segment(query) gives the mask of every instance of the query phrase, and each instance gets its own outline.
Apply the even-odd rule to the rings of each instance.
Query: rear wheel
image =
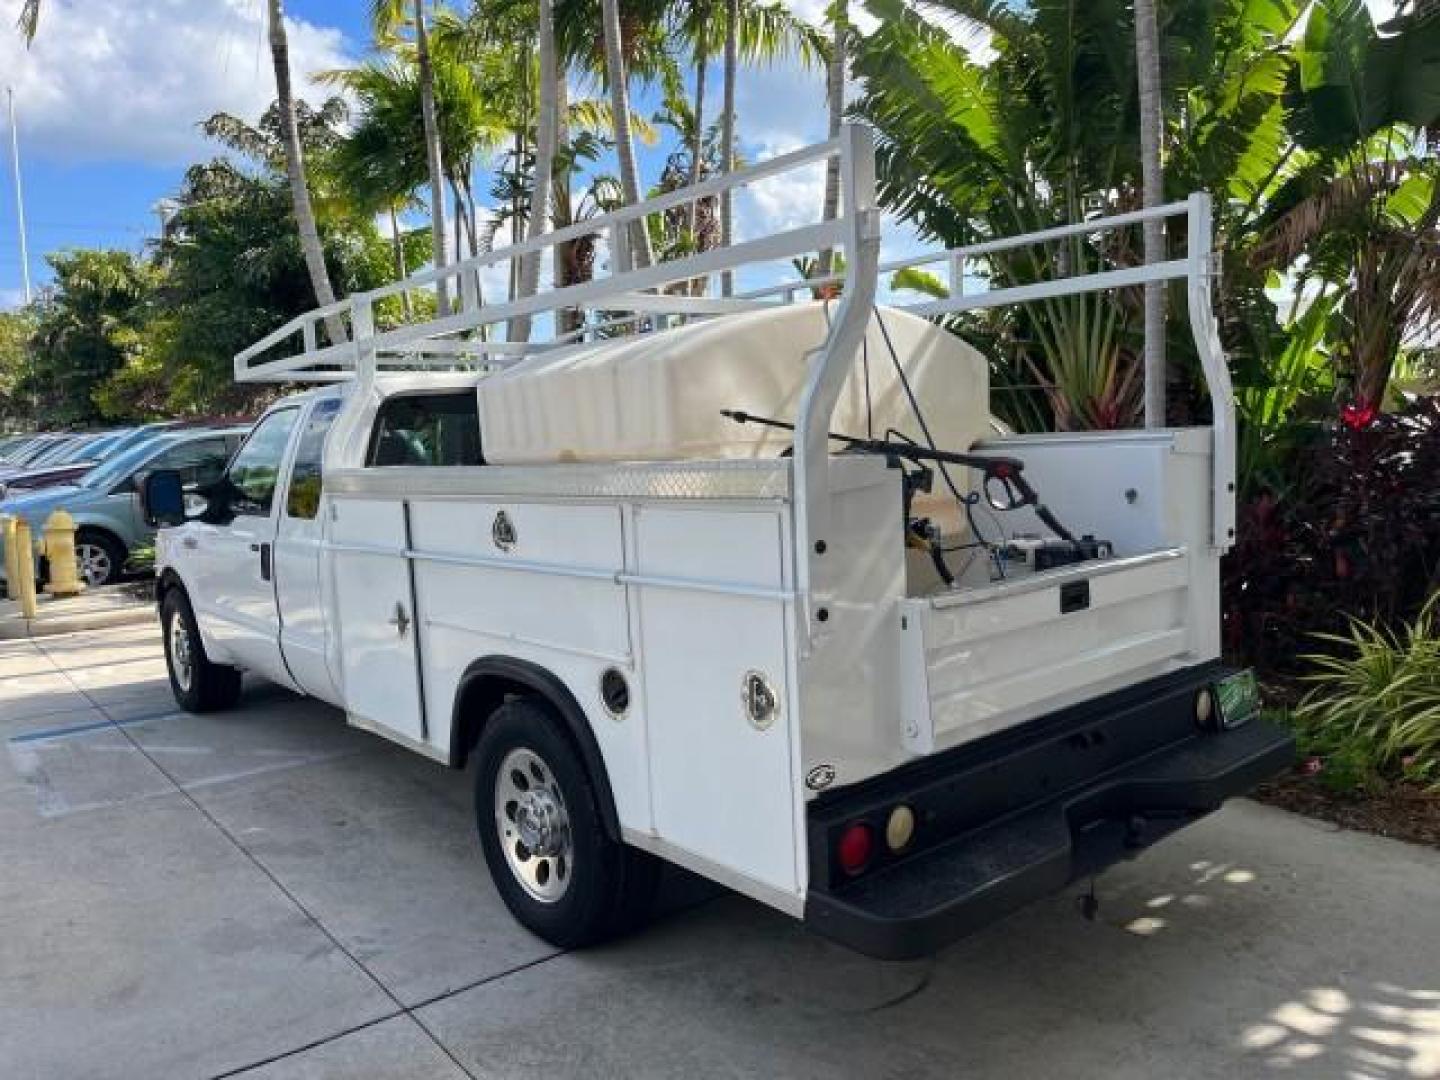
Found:
[[[94,530],[82,529],[75,534],[75,548],[78,577],[89,588],[111,584],[120,579],[126,559],[126,550],[115,538]]]
[[[211,662],[206,654],[189,601],[181,588],[171,588],[165,595],[160,612],[168,673],[175,700],[187,711],[201,713],[229,708],[235,704],[241,693],[241,672],[235,668]]]
[[[518,921],[551,943],[568,949],[596,943],[634,926],[648,914],[658,878],[658,863],[653,857],[607,837],[600,814],[598,794],[560,721],[548,707],[531,699],[516,699],[503,704],[488,721],[477,746],[476,819],[484,855],[501,898]]]

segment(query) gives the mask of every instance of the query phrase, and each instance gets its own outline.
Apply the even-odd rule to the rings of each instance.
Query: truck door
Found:
[[[410,503],[402,499],[346,496],[331,503],[337,635],[339,640],[345,706],[352,723],[412,746],[427,746],[438,753],[449,748],[435,744],[425,711],[423,660],[425,612],[417,609],[412,567],[406,553],[411,547]],[[379,406],[366,459],[366,468],[440,468],[481,464],[477,396],[473,390],[456,392],[401,394],[389,398]]]
[[[230,464],[225,475],[230,521],[203,531],[198,540],[208,549],[201,563],[207,568],[194,595],[203,605],[204,620],[229,662],[285,684],[293,683],[283,662],[279,644],[279,621],[274,580],[274,546],[278,508],[276,495],[282,467],[301,413],[301,406],[295,405],[274,410],[261,419]]]
[[[342,403],[337,397],[318,400],[302,421],[278,519],[273,562],[279,617],[279,638],[283,659],[290,673],[307,693],[336,705],[340,700],[338,685],[327,661],[328,635],[325,608],[327,590],[322,585],[321,564],[322,523],[320,517],[322,485],[322,463],[325,440]]]

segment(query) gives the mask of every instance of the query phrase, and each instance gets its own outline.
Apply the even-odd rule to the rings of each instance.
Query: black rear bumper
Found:
[[[930,953],[1020,907],[1133,854],[1287,767],[1294,755],[1290,734],[1259,718],[1233,730],[1201,731],[1195,726],[1194,695],[1221,673],[1213,666],[1171,675],[903,768],[811,804],[809,826],[811,881],[804,919],[815,930],[869,956],[903,960]],[[889,811],[900,802],[912,808],[918,823],[913,842],[896,857],[882,849],[874,867],[852,879],[840,872],[834,852],[841,830],[857,820],[872,823],[881,837]]]

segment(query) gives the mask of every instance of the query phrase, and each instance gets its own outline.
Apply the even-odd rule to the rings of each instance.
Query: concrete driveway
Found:
[[[345,726],[339,713],[265,686],[250,686],[243,709],[203,719],[174,712],[153,626],[0,645],[0,1074],[5,1080],[241,1076],[252,1078],[703,1077],[1440,1077],[1440,854],[1347,832],[1242,801],[1101,878],[1098,921],[1078,917],[1075,891],[1029,909],[929,961],[900,964],[872,962],[811,936],[786,917],[678,874],[667,885],[667,912],[641,936],[598,950],[563,955],[514,925],[490,885],[474,838],[468,779]]]

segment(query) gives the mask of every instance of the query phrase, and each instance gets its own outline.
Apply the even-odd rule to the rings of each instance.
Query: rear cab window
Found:
[[[340,409],[340,399],[325,399],[316,403],[302,430],[295,454],[286,499],[286,516],[297,519],[312,520],[317,516],[323,482],[323,453],[326,437]]]
[[[366,467],[427,466],[471,466],[484,464],[481,446],[477,396],[473,388],[454,392],[403,394],[386,399],[378,410],[367,454]]]

